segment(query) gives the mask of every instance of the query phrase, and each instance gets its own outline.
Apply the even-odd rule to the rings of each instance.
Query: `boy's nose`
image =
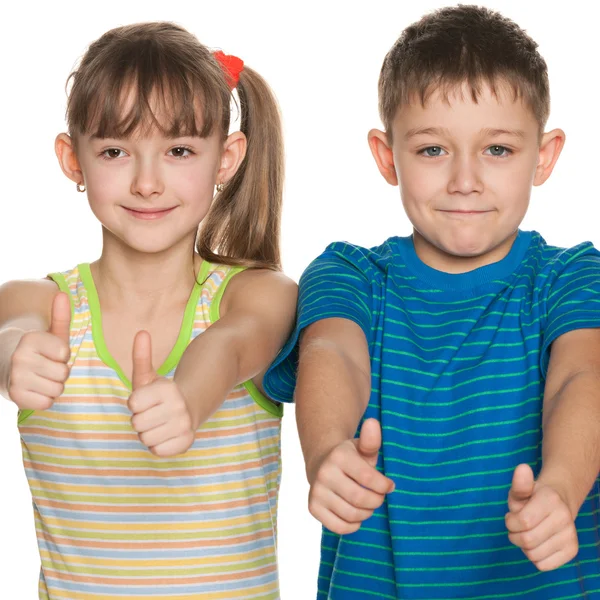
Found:
[[[449,193],[469,194],[483,191],[483,185],[480,170],[480,166],[476,158],[471,156],[459,156],[453,161],[448,188]]]
[[[131,186],[131,190],[132,194],[146,198],[150,198],[153,195],[159,195],[163,193],[164,189],[164,185],[159,166],[152,161],[141,161],[137,164]]]

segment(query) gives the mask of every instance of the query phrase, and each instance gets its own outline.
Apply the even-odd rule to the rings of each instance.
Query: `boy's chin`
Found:
[[[443,241],[437,248],[449,257],[457,260],[474,261],[486,263],[488,258],[490,262],[495,262],[502,259],[509,252],[515,238],[515,234],[511,234],[505,237],[492,239],[483,237],[460,240],[451,240]]]

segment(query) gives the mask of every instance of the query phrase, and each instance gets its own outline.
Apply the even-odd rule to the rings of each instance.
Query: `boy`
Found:
[[[518,230],[527,208],[532,185],[540,185],[550,176],[565,141],[561,129],[543,133],[550,107],[546,65],[533,41],[511,21],[485,8],[461,6],[439,10],[406,29],[385,59],[379,83],[380,110],[386,131],[371,130],[368,141],[380,172],[389,184],[399,185],[403,204],[415,230],[410,238],[393,237],[373,250],[336,242],[309,266],[301,280],[297,330],[265,378],[267,392],[278,401],[292,400],[299,338],[299,360],[295,393],[298,424],[311,489],[309,503],[311,513],[324,524],[318,598],[326,599],[403,598],[427,600],[510,598],[528,600],[600,598],[599,512],[600,424],[600,254],[588,243],[566,250],[547,245],[538,233]]]

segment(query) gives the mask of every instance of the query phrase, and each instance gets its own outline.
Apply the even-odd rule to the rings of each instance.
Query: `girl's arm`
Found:
[[[193,341],[186,350],[175,373],[175,381],[187,401],[194,430],[210,417],[220,406],[233,387],[251,379],[262,391],[262,376],[292,331],[296,314],[297,285],[282,273],[263,270],[247,270],[233,277],[228,285],[220,305],[220,319]]]
[[[7,387],[12,357],[23,336],[28,332],[35,331],[47,331],[50,327],[52,303],[59,290],[56,284],[49,280],[11,281],[0,286],[0,394],[8,396]]]

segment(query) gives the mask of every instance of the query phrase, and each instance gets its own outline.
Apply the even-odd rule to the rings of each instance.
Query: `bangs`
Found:
[[[200,57],[159,45],[150,38],[133,44],[124,42],[112,48],[111,56],[80,67],[69,79],[73,83],[66,112],[70,134],[90,134],[100,138],[124,138],[147,135],[156,129],[166,137],[194,136],[209,137],[217,126],[227,131],[229,123],[229,90],[224,83],[218,67],[207,53],[207,57]]]
[[[444,102],[449,103],[452,96],[464,99],[465,89],[474,103],[478,103],[484,88],[488,88],[497,99],[504,95],[511,96],[513,101],[521,100],[526,103],[534,113],[534,103],[528,89],[527,82],[521,81],[516,77],[510,78],[506,76],[493,76],[489,77],[484,75],[472,76],[466,79],[439,75],[432,79],[416,76],[414,81],[409,81],[401,91],[400,104],[407,104],[417,99],[424,107],[434,93]]]
[[[539,102],[539,89],[547,90],[547,82],[533,82],[517,72],[503,72],[487,73],[479,71],[469,72],[464,71],[428,73],[428,71],[413,69],[400,76],[395,92],[386,96],[387,103],[381,103],[382,117],[390,134],[391,124],[399,108],[418,101],[424,108],[435,93],[444,102],[449,104],[452,97],[464,98],[466,93],[474,103],[478,103],[484,89],[488,88],[498,101],[505,96],[516,102],[520,100],[530,111],[539,124],[542,132],[549,115],[549,98],[544,102]]]

